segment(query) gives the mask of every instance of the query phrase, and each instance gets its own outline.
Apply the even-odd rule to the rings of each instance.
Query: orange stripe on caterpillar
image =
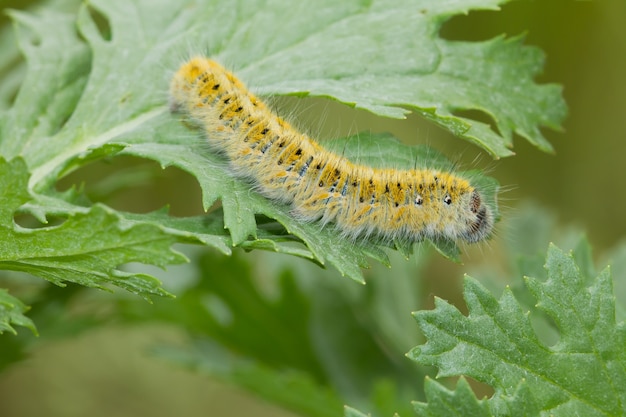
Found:
[[[480,193],[468,180],[448,172],[431,169],[398,170],[394,169],[379,169],[357,164],[325,149],[308,136],[299,132],[277,116],[233,75],[216,62],[205,57],[195,57],[182,65],[170,82],[171,110],[185,113],[205,130],[208,142],[212,148],[226,157],[234,175],[251,180],[262,194],[268,198],[292,205],[294,216],[304,221],[319,221],[323,224],[332,223],[347,237],[354,239],[376,236],[386,241],[400,240],[413,242],[428,238],[435,239],[440,238],[477,242],[488,237],[492,231],[494,220],[492,210],[485,203]]]

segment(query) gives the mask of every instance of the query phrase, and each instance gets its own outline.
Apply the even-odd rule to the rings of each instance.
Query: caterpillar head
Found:
[[[489,236],[492,230],[494,222],[493,215],[489,206],[486,205],[478,191],[474,189],[469,195],[468,201],[464,202],[468,210],[465,222],[465,227],[460,234],[460,238],[461,238],[470,243],[477,242],[486,238]]]

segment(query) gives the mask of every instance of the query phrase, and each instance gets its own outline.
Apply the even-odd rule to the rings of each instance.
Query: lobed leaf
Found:
[[[25,272],[40,276],[58,285],[68,281],[91,287],[104,288],[104,283],[110,283],[145,297],[152,295],[169,295],[155,278],[140,274],[129,274],[117,268],[121,265],[130,262],[143,262],[163,267],[167,264],[184,262],[185,257],[169,248],[176,240],[158,226],[144,224],[128,225],[113,211],[98,204],[82,213],[72,214],[61,225],[31,229],[16,225],[13,220],[14,212],[31,197],[27,189],[28,172],[24,163],[19,157],[8,163],[0,158],[0,194],[4,203],[0,207],[0,268]]]
[[[16,334],[16,332],[13,326],[21,326],[29,328],[36,336],[37,331],[33,321],[24,315],[29,309],[27,306],[18,299],[9,294],[7,290],[0,288],[0,335],[6,331]]]
[[[626,413],[626,336],[624,323],[615,323],[615,298],[612,293],[611,278],[608,268],[592,280],[582,268],[587,260],[583,257],[567,255],[553,245],[548,250],[546,265],[547,280],[527,278],[527,284],[537,301],[536,307],[544,311],[558,327],[560,342],[548,347],[538,339],[530,322],[528,313],[524,312],[509,290],[498,301],[476,281],[468,276],[465,281],[465,299],[470,313],[466,316],[443,300],[436,300],[436,310],[413,313],[420,327],[428,339],[428,343],[414,348],[408,355],[419,363],[438,366],[440,376],[467,375],[492,386],[496,393],[483,404],[492,416],[509,415],[515,408],[528,406],[529,397],[542,415],[559,416],[583,415],[588,416],[616,416]],[[443,400],[438,397],[448,394],[442,390],[431,390],[433,401],[418,405],[418,409],[430,410],[428,415],[447,415],[438,404]],[[524,395],[520,397],[516,394],[522,385]],[[456,390],[464,390],[460,383]]]
[[[415,267],[407,262],[392,280],[377,271],[368,286],[355,286],[344,280],[337,280],[334,274],[311,268],[293,257],[277,264],[274,257],[257,254],[253,265],[238,254],[228,257],[210,251],[202,253],[197,265],[197,274],[175,300],[161,299],[150,306],[132,299],[122,300],[117,311],[122,312],[122,318],[131,321],[175,323],[189,332],[190,343],[184,347],[173,346],[159,347],[155,351],[159,356],[245,388],[268,400],[305,415],[339,415],[345,402],[360,406],[366,404],[381,415],[398,411],[410,412],[409,402],[423,377],[422,373],[408,362],[396,359],[417,341],[417,331],[409,315],[405,320],[397,314],[421,299]],[[266,276],[280,279],[263,280]]]
[[[194,1],[140,0],[131,2],[96,0],[83,4],[78,15],[49,11],[34,14],[10,12],[17,26],[17,39],[27,64],[20,89],[12,107],[0,115],[0,154],[7,160],[22,157],[31,175],[28,179],[31,202],[23,201],[40,220],[50,213],[72,217],[76,224],[98,221],[100,226],[125,220],[136,230],[155,236],[168,235],[168,242],[201,242],[227,252],[232,245],[281,251],[307,257],[322,265],[333,265],[343,274],[362,282],[368,256],[387,263],[385,251],[372,242],[348,242],[331,229],[297,223],[285,207],[279,207],[250,191],[250,185],[229,176],[221,159],[206,152],[199,134],[184,127],[167,111],[167,88],[170,75],[188,54],[207,53],[234,69],[256,92],[267,95],[312,95],[329,97],[384,116],[399,117],[414,109],[457,134],[478,144],[496,157],[510,154],[511,136],[515,131],[545,150],[549,147],[539,132],[539,126],[558,127],[566,110],[557,87],[532,82],[543,62],[537,49],[522,46],[520,39],[497,38],[483,42],[452,42],[438,38],[438,29],[450,16],[476,9],[494,9],[505,0],[406,1],[370,0],[291,2],[287,8],[282,1]],[[53,189],[58,178],[90,162],[120,154],[133,155],[180,167],[199,178],[205,210],[220,199],[227,235],[212,218],[205,224],[197,219],[176,221],[164,214],[134,217],[95,205],[87,216],[85,207]],[[90,263],[90,267],[102,267],[83,282],[94,284],[106,276],[118,283],[134,280],[102,264]],[[496,130],[453,113],[465,109],[481,110],[494,118]],[[287,232],[267,233],[257,223],[259,214],[278,221]],[[457,258],[460,250],[450,242],[433,242],[437,249],[451,258]],[[401,159],[409,150],[382,137],[375,137]],[[55,282],[61,282],[60,269],[39,265],[39,271]],[[75,280],[86,271],[86,265],[79,262],[63,271]],[[301,240],[307,248],[292,249],[285,240]],[[406,255],[413,249],[398,245]],[[495,185],[490,204],[495,205]],[[139,242],[128,242],[136,250]]]

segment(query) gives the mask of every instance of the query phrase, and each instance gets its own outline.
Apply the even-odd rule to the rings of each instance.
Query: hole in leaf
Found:
[[[36,47],[40,47],[43,41],[43,40],[40,34],[39,34],[35,32],[30,28],[22,28],[24,29],[20,31],[20,36],[23,40],[28,42],[31,46]],[[20,28],[21,24],[17,26]]]
[[[532,326],[540,342],[545,346],[552,347],[559,343],[560,337],[556,323],[547,315],[542,311],[535,310],[531,312],[531,316],[530,317]]]
[[[480,399],[485,397],[490,398],[494,393],[494,389],[489,385],[479,381],[467,376],[465,377],[473,391],[476,397]]]
[[[499,130],[495,121],[492,116],[485,112],[480,110],[472,109],[466,110],[455,110],[454,113],[455,116],[462,117],[489,125],[492,130],[500,134]]]
[[[466,15],[456,15],[444,23],[440,31],[440,36],[445,39],[451,40],[470,41],[480,41],[492,38],[502,33],[521,33],[528,28],[520,28],[519,30],[511,29],[519,26],[523,21],[519,16],[527,16],[528,12],[528,8],[525,10],[515,9],[514,5],[507,6],[498,11],[494,10],[479,10],[471,11]]]
[[[477,399],[491,398],[494,393],[494,389],[489,385],[476,380],[464,374],[463,377],[467,382],[474,393]],[[451,377],[437,378],[439,383],[440,383],[450,390],[454,390],[458,387],[460,376],[455,376]],[[433,371],[437,369],[436,367],[433,367]]]
[[[23,228],[30,229],[38,229],[58,227],[66,221],[68,217],[62,216],[47,215],[47,223],[42,222],[30,213],[19,213],[14,216],[14,222],[18,225]]]
[[[112,30],[109,23],[108,19],[99,11],[93,7],[88,7],[88,11],[91,17],[103,40],[107,41],[111,41],[112,37]]]
[[[16,59],[10,62],[7,62],[0,72],[0,78],[3,84],[0,90],[0,108],[8,108],[14,105],[21,85],[24,79],[24,76],[26,72],[26,65],[24,59]]]

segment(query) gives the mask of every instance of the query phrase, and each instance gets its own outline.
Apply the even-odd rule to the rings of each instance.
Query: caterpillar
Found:
[[[359,239],[373,236],[388,242],[397,240],[410,242],[441,238],[472,243],[480,241],[490,236],[495,217],[478,190],[466,179],[452,173],[434,169],[399,170],[388,168],[374,168],[354,163],[339,155],[325,149],[313,139],[297,130],[286,121],[276,115],[259,99],[247,90],[243,83],[216,61],[203,57],[194,57],[182,65],[173,76],[170,86],[170,107],[172,111],[183,113],[204,130],[210,147],[227,158],[231,172],[236,176],[250,180],[261,194],[270,199],[291,205],[293,216],[304,222],[319,221],[323,226],[332,222],[345,238]]]

